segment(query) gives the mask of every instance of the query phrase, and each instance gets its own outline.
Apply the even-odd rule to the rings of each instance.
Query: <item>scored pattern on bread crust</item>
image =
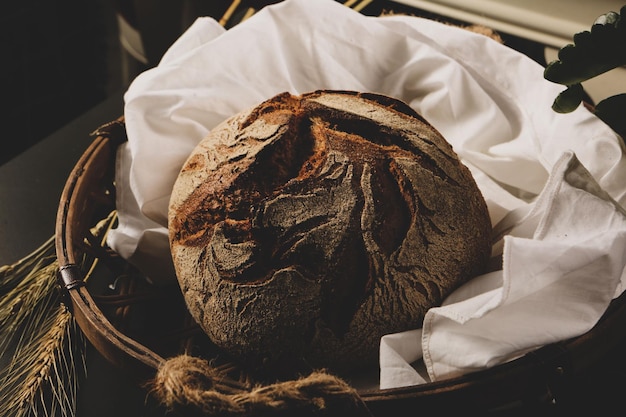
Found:
[[[198,145],[180,172],[172,194],[169,215],[170,242],[177,275],[190,312],[214,342],[245,362],[283,366],[305,363],[339,369],[375,364],[380,336],[419,327],[428,308],[438,305],[456,287],[483,270],[490,252],[490,222],[485,203],[468,169],[461,163],[447,140],[406,104],[385,96],[344,91],[318,91],[298,96],[283,93],[220,124]]]

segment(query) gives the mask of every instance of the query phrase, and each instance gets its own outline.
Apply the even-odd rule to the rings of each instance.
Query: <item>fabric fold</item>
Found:
[[[529,351],[544,345],[578,336],[591,329],[602,315],[613,298],[626,264],[626,218],[621,207],[593,184],[593,179],[572,153],[567,152],[557,163],[546,186],[532,209],[504,238],[502,286],[476,296],[464,297],[461,301],[431,309],[424,320],[423,341],[424,358],[431,380],[438,380],[471,372],[511,360]],[[532,231],[526,224],[536,225]],[[587,178],[582,184],[577,178]]]

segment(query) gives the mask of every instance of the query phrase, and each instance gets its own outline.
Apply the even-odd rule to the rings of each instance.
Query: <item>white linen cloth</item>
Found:
[[[383,93],[406,101],[442,133],[471,170],[488,204],[494,230],[504,236],[494,244],[493,256],[503,258],[502,269],[477,277],[453,293],[442,306],[429,310],[422,328],[382,337],[380,387],[386,388],[423,383],[481,369],[505,362],[547,343],[580,335],[596,323],[612,298],[620,294],[625,282],[626,217],[621,207],[626,201],[626,166],[621,138],[583,107],[570,114],[557,114],[549,107],[562,88],[543,79],[543,68],[527,57],[484,36],[428,20],[407,16],[366,17],[331,0],[288,0],[260,10],[256,15],[227,31],[210,18],[200,18],[173,45],[157,67],[138,76],[125,94],[125,118],[129,142],[119,148],[117,174],[119,225],[107,239],[111,247],[143,270],[157,285],[174,280],[167,240],[167,209],[171,189],[181,167],[197,143],[222,120],[285,90],[297,94],[317,89],[343,89]],[[420,363],[426,367],[427,375],[417,370]]]

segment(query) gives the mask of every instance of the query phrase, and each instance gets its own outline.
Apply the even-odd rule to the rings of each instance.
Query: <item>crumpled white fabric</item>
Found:
[[[383,337],[381,343],[381,388],[413,385],[459,375],[486,368],[513,359],[538,347],[582,334],[591,329],[613,298],[621,293],[621,283],[626,257],[626,217],[623,210],[595,181],[571,152],[565,152],[557,163],[543,191],[535,203],[510,214],[495,230],[503,228],[503,268],[476,278],[450,295],[440,307],[429,309],[422,328]],[[428,374],[419,373],[410,363],[423,358]]]
[[[119,226],[111,232],[107,243],[157,284],[171,282],[174,278],[167,241],[167,209],[171,188],[185,159],[201,139],[222,120],[285,90],[297,94],[317,89],[345,89],[383,93],[403,100],[428,119],[447,139],[472,172],[488,204],[494,230],[503,236],[494,245],[494,259],[502,254],[503,268],[476,278],[453,293],[442,306],[429,310],[422,328],[383,337],[381,341],[381,389],[439,380],[506,362],[544,344],[582,334],[596,322],[612,298],[621,293],[624,283],[626,220],[621,208],[626,200],[626,166],[621,138],[582,107],[569,114],[557,114],[549,107],[562,88],[543,79],[543,68],[528,58],[484,36],[425,19],[407,16],[366,17],[331,0],[287,0],[262,10],[227,32],[211,18],[199,18],[165,55],[158,66],[138,76],[125,94],[125,118],[129,142],[119,149],[117,177]]]

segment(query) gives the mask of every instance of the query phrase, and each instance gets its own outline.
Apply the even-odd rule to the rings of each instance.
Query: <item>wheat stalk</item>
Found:
[[[0,401],[7,416],[57,415],[66,416],[74,415],[77,384],[79,372],[84,370],[84,340],[67,308],[62,304],[56,283],[58,267],[54,253],[54,239],[50,239],[30,255],[14,264],[0,268],[0,287],[2,291],[0,302],[0,356],[2,360],[0,371]]]
[[[54,249],[54,236],[29,255],[14,264],[0,267],[0,404],[6,417],[47,416],[75,416],[79,378],[86,373],[85,358],[85,340],[71,313],[62,302],[57,282],[58,266]],[[113,211],[108,217],[102,220],[91,230],[104,246],[106,235],[117,218]],[[82,267],[86,280],[95,269],[96,259],[84,260]]]
[[[36,263],[40,262],[43,257],[53,255],[53,246],[54,238],[52,237],[30,254],[12,265],[8,265],[0,266],[0,297],[4,297],[9,292],[22,282],[25,276],[32,271]]]
[[[16,352],[16,357],[28,359],[19,362],[13,361],[12,366],[9,370],[7,383],[15,387],[13,394],[8,398],[0,400],[5,403],[8,409],[16,416],[36,415],[40,414],[69,416],[74,415],[77,386],[77,364],[74,360],[75,349],[73,338],[77,333],[71,314],[63,306],[59,306],[55,314],[48,317],[41,330],[46,332],[41,336],[41,344],[27,344]]]

